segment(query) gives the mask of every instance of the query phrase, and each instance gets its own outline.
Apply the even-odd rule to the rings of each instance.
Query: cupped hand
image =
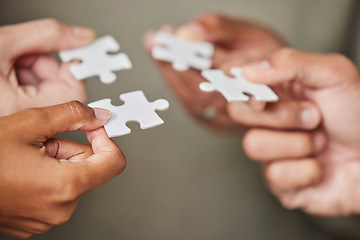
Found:
[[[79,102],[74,101],[49,107],[24,110],[12,115],[0,118],[0,140],[1,144],[0,153],[0,187],[1,191],[0,206],[0,233],[19,238],[27,238],[34,234],[46,232],[53,226],[62,224],[69,220],[74,211],[81,196],[92,189],[108,181],[123,171],[125,167],[125,158],[120,150],[112,140],[108,138],[103,126],[111,116],[107,110],[89,108]],[[54,134],[84,129],[91,146],[53,137]]]
[[[63,24],[53,19],[45,19],[20,24],[4,26],[0,27],[0,116],[5,116],[30,107],[40,107],[63,103],[73,100],[85,102],[87,97],[86,92],[85,82],[76,80],[72,75],[69,70],[70,63],[59,64],[49,53],[83,46],[92,42],[96,34],[90,29],[82,27],[74,27]]]

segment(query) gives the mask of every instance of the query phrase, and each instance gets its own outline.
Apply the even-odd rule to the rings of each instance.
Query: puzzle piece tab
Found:
[[[116,80],[116,74],[112,71],[118,71],[124,69],[130,69],[132,66],[131,62],[128,57],[125,53],[120,53],[113,55],[107,53],[110,52],[116,52],[120,50],[120,46],[118,42],[111,36],[105,36],[100,38],[95,41],[90,45],[84,47],[62,51],[59,54],[59,56],[63,62],[67,62],[71,60],[81,60],[81,63],[70,66],[70,70],[76,79],[81,80],[93,76],[99,76],[101,81],[106,84],[110,84]]]
[[[271,88],[264,84],[260,84],[251,82],[245,79],[242,75],[240,67],[236,67],[231,69],[231,74],[235,76],[235,78],[230,77],[225,74],[222,70],[206,70],[202,71],[202,76],[210,82],[204,82],[200,84],[200,89],[205,92],[209,92],[218,91],[226,98],[228,102],[235,101],[248,101],[249,97],[245,93],[249,94],[255,97],[256,100],[261,101],[271,102],[278,101],[278,96],[273,92]]]
[[[196,41],[192,41],[180,38],[170,33],[159,31],[155,37],[154,41],[155,45],[152,50],[152,55],[154,59],[165,61],[172,62],[173,68],[179,71],[185,71],[192,67],[199,70],[210,69],[212,65],[212,61],[211,59],[214,53],[214,47],[211,43]]]
[[[135,121],[140,123],[140,129],[146,129],[155,127],[164,123],[164,121],[157,115],[156,110],[163,111],[168,109],[169,105],[168,101],[163,99],[159,99],[153,102],[149,102],[142,91],[136,91],[125,93],[120,95],[120,99],[125,103],[120,106],[115,106],[111,104],[111,99],[105,99],[94,102],[87,105],[93,108],[101,108],[109,110],[112,114],[112,117],[109,121],[104,127],[110,138],[125,135],[130,133],[131,129],[126,126],[126,123]]]

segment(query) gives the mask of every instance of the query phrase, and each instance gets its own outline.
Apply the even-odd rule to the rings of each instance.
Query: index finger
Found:
[[[105,183],[113,178],[119,174],[124,170],[126,165],[126,161],[125,157],[122,152],[119,148],[108,136],[104,128],[100,128],[93,131],[87,131],[86,134],[88,139],[91,144],[94,154],[87,159],[87,160],[83,162],[76,163],[72,166],[76,167],[76,171],[80,179],[79,184],[80,184],[79,189],[82,194],[87,192]],[[80,168],[76,165],[80,165],[83,167]]]
[[[92,42],[95,36],[94,31],[88,28],[70,26],[53,19],[43,19],[24,23],[6,26],[0,28],[1,42],[1,58],[4,60],[14,60],[21,56],[27,55],[33,53],[48,53],[54,51],[58,51],[83,46]]]

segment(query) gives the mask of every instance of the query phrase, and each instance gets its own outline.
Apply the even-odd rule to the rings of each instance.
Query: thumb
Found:
[[[53,19],[43,19],[20,24],[7,26],[0,29],[0,33],[4,32],[7,34],[1,34],[7,37],[7,41],[2,46],[1,52],[2,58],[13,60],[21,56],[33,53],[48,53],[54,51],[58,51],[83,46],[92,42],[95,36],[95,32],[89,28],[70,26]]]
[[[346,80],[358,79],[352,75],[358,74],[355,66],[351,62],[351,61],[340,55],[336,54],[322,54],[303,52],[288,48],[283,48],[270,57],[267,61],[263,61],[256,63],[244,66],[242,70],[243,76],[250,81],[273,85],[289,82],[297,82],[301,84],[305,87],[314,88],[325,88],[333,86],[340,83],[346,83]]]
[[[12,121],[21,123],[16,127],[21,131],[16,131],[27,141],[45,142],[49,138],[59,133],[78,130],[93,130],[101,127],[111,118],[111,113],[104,109],[93,109],[77,101],[73,101],[63,104],[40,108],[28,109],[13,115],[15,119]],[[27,122],[23,120],[27,118]]]

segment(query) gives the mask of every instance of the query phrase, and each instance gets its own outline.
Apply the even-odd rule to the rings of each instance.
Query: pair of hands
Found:
[[[107,110],[97,109],[91,109],[80,102],[86,102],[86,90],[84,81],[78,81],[71,74],[69,70],[70,63],[59,64],[48,53],[83,46],[92,42],[95,36],[94,32],[87,28],[67,26],[56,21],[47,19],[10,26],[0,27],[0,110],[0,140],[1,144],[0,155],[0,233],[20,238],[27,238],[34,234],[45,232],[55,225],[63,224],[71,217],[81,196],[90,190],[104,183],[122,172],[125,167],[125,158],[121,151],[107,135],[102,127],[112,115]],[[62,139],[53,138],[54,134],[77,130],[84,130],[91,146],[85,145]],[[61,104],[50,107],[37,108],[55,104]]]
[[[199,83],[204,81],[198,71],[175,72],[169,63],[157,62],[158,67],[187,110],[198,120],[212,129],[218,131],[243,132],[244,126],[251,127],[244,137],[243,146],[246,153],[253,159],[263,164],[266,181],[272,191],[287,208],[300,208],[312,214],[327,216],[340,216],[360,213],[360,195],[357,189],[360,182],[360,138],[358,134],[360,127],[358,120],[360,116],[360,74],[355,65],[343,56],[334,54],[318,54],[301,52],[285,47],[284,42],[274,33],[261,26],[241,20],[233,20],[212,14],[204,14],[188,24],[176,30],[166,25],[162,30],[170,31],[187,38],[212,42],[216,47],[214,58],[214,68],[219,68],[228,73],[232,66],[243,66],[243,74],[249,80],[270,85],[279,96],[280,102],[267,104],[253,101],[246,103],[228,103],[217,93],[204,93],[199,90]],[[154,31],[150,31],[145,37],[145,47],[150,51],[153,45]],[[216,118],[212,120],[204,118],[204,112],[210,107],[216,110]]]

